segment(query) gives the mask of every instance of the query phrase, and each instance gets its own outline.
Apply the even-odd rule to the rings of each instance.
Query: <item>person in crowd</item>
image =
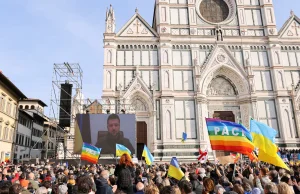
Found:
[[[114,193],[111,186],[110,186],[108,182],[109,182],[109,171],[105,170],[103,172],[102,170],[100,177],[95,180],[96,186],[96,194],[112,194]]]
[[[133,164],[131,158],[128,154],[123,154],[120,158],[119,163],[116,167],[114,174],[117,178],[117,188],[129,194],[133,194],[133,183],[132,179],[134,178],[134,171]]]
[[[277,185],[273,182],[271,182],[267,183],[264,187],[264,194],[279,194],[278,191]]]
[[[136,193],[134,194],[144,194],[144,184],[142,182],[138,182],[136,185]]]
[[[279,194],[294,194],[294,190],[290,187],[289,186],[287,183],[283,182],[282,182],[277,185],[278,191]]]

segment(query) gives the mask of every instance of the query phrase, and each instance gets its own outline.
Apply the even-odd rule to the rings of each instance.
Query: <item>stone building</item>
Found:
[[[106,15],[106,30],[104,34],[104,43],[103,108],[103,112],[118,113],[136,113],[137,129],[137,138],[141,132],[147,134],[146,142],[136,141],[146,144],[154,154],[156,159],[169,160],[171,156],[188,159],[197,157],[198,148],[209,148],[209,141],[204,117],[215,117],[236,122],[241,122],[248,128],[250,117],[266,123],[278,131],[276,141],[280,147],[293,148],[300,146],[299,132],[300,126],[299,114],[300,102],[299,74],[300,66],[300,20],[292,11],[290,17],[280,29],[277,27],[272,0],[155,0],[152,25],[148,24],[136,9],[134,16],[116,33],[116,20],[113,7],[108,8]],[[188,141],[184,144],[180,143],[183,130],[188,134]]]

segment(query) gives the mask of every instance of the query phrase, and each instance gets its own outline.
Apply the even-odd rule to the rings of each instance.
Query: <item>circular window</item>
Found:
[[[224,21],[228,18],[229,14],[229,8],[227,4],[224,0],[202,0],[201,4],[200,5],[200,13],[204,19],[208,21],[209,22],[216,23],[220,23]]]

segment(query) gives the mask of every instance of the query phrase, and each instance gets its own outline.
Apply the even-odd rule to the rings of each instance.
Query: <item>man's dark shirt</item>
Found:
[[[129,140],[129,139],[123,137],[120,133],[115,137],[108,133],[106,136],[100,137],[99,137],[97,142],[95,145],[96,147],[101,148],[102,148],[101,153],[102,154],[116,154],[116,144],[120,144],[125,146],[126,147],[130,150],[132,154],[135,154],[135,150],[131,144]]]

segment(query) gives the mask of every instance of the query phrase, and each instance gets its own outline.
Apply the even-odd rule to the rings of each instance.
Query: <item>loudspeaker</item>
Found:
[[[61,88],[60,103],[59,120],[59,126],[63,128],[68,127],[70,127],[71,117],[71,111],[72,89],[73,85],[68,83],[64,83],[66,84],[61,84]]]

